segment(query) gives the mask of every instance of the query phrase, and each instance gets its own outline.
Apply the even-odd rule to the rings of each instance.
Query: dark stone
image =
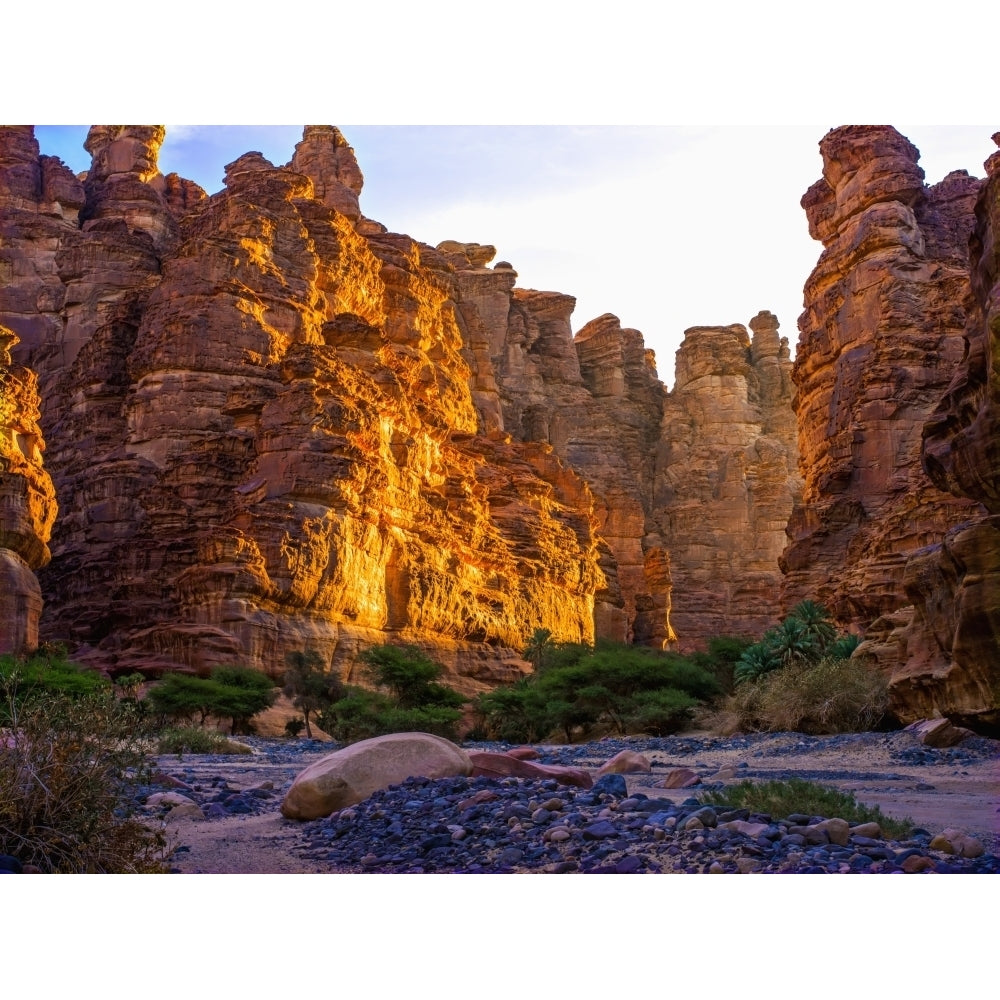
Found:
[[[601,820],[585,828],[582,832],[583,838],[589,840],[594,840],[617,836],[619,831],[612,823],[606,820]]]
[[[603,794],[611,794],[618,798],[624,798],[627,794],[627,787],[626,782],[623,776],[619,774],[606,774],[599,778],[594,784],[591,790],[594,795]]]

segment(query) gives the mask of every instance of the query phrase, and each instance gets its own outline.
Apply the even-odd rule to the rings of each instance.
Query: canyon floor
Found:
[[[689,733],[666,739],[617,739],[567,747],[539,746],[545,760],[596,769],[625,746],[637,749],[653,761],[653,773],[625,775],[629,792],[681,802],[702,789],[659,789],[651,786],[673,767],[691,768],[711,787],[715,773],[728,764],[742,768],[737,774],[755,779],[802,777],[853,793],[861,803],[879,806],[887,816],[910,819],[934,835],[951,826],[980,839],[988,853],[1000,854],[1000,742],[976,738],[956,747],[935,751],[921,746],[909,733],[901,732],[814,737],[788,733],[722,738],[706,733]],[[201,820],[184,818],[168,822],[168,836],[175,849],[170,868],[180,874],[325,874],[358,870],[303,856],[307,832],[304,824],[283,819],[279,810],[284,791],[302,768],[333,750],[330,745],[284,740],[251,740],[255,753],[241,756],[160,756],[159,768],[197,789],[223,778],[231,789],[249,789],[272,781],[275,794],[258,813]]]

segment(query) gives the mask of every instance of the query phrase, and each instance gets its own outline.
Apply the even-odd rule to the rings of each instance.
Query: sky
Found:
[[[744,323],[764,308],[776,314],[794,352],[804,283],[822,247],[810,238],[799,198],[822,173],[818,142],[838,121],[825,125],[765,126],[385,126],[337,124],[353,147],[365,177],[361,211],[392,229],[433,245],[447,239],[494,245],[497,257],[514,265],[520,286],[575,295],[574,332],[595,317],[610,311],[627,327],[639,329],[656,355],[660,379],[672,384],[674,356],[688,326]],[[224,165],[248,150],[259,150],[278,166],[289,161],[303,126],[168,126],[159,168],[193,179],[211,193],[221,190]],[[919,149],[928,184],[959,168],[982,177],[982,163],[995,148],[989,126],[924,126],[893,122]],[[89,168],[89,156],[82,147],[87,127],[38,126],[36,132],[42,152],[60,156],[77,172]]]

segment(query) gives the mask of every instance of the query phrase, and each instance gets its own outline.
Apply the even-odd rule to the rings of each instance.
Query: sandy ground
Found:
[[[874,737],[869,733],[834,749],[796,752],[801,739],[793,734],[778,734],[748,752],[746,748],[725,748],[681,756],[658,752],[647,753],[661,776],[668,767],[690,767],[708,781],[713,771],[726,765],[745,762],[758,778],[769,772],[793,772],[853,793],[862,803],[879,806],[886,815],[909,818],[932,833],[954,826],[980,839],[987,850],[1000,855],[1000,756],[970,763],[904,764],[890,755],[907,737],[897,734]],[[178,850],[170,865],[180,873],[251,874],[313,874],[333,872],[328,864],[302,860],[294,852],[302,842],[302,826],[279,815],[280,797],[266,814],[200,821],[184,819],[169,823],[168,836]],[[309,763],[329,752],[325,749],[303,754],[287,765],[270,763],[261,754],[212,760],[185,755],[184,766],[194,770],[190,777],[224,775],[233,788],[248,788],[270,779],[279,790]],[[627,775],[628,789],[681,801],[698,790],[666,790],[649,787],[650,775]],[[584,764],[596,768],[604,761],[599,744],[594,744],[595,755]],[[177,758],[163,757],[160,764],[168,771],[177,769]]]

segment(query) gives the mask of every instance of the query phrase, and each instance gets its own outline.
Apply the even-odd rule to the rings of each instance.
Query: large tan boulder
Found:
[[[425,733],[396,733],[364,740],[332,753],[309,766],[296,777],[281,806],[281,813],[288,819],[307,820],[320,818],[365,799],[378,790],[414,777],[436,778],[471,774],[472,764],[466,752],[446,739]]]

